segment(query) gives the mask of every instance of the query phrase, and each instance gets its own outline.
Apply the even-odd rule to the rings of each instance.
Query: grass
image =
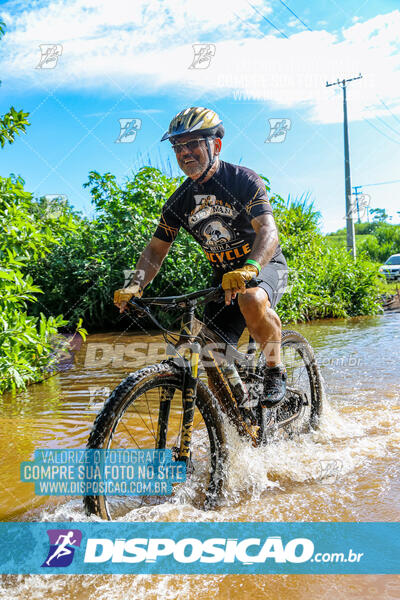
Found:
[[[346,247],[346,234],[340,234],[338,235],[330,235],[325,237],[326,242],[333,247]],[[371,234],[355,234],[356,242],[356,249],[360,249],[361,243],[365,241],[369,238],[371,239],[375,237]]]
[[[399,289],[400,291],[400,281],[394,282],[387,282],[384,280],[379,279],[378,288],[379,294],[385,294],[383,293],[391,294],[395,294],[397,289]]]

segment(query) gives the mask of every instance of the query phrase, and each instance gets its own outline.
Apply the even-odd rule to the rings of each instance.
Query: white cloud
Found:
[[[90,0],[42,1],[31,6],[23,4],[22,12],[12,11],[10,2],[3,5],[2,17],[10,27],[0,46],[3,55],[0,65],[3,79],[21,88],[54,88],[101,90],[103,94],[130,90],[130,94],[174,91],[175,95],[197,95],[206,92],[211,97],[236,96],[265,100],[279,107],[305,111],[308,118],[315,122],[325,123],[341,121],[342,115],[337,88],[325,88],[325,82],[363,73],[363,79],[349,86],[351,101],[350,120],[383,113],[385,109],[377,103],[377,91],[395,113],[400,110],[400,55],[399,50],[400,10],[363,21],[357,21],[338,35],[325,30],[295,32],[287,26],[285,32],[289,39],[279,36],[245,0],[204,0],[200,3],[195,0]],[[40,56],[38,45],[42,43],[61,43],[64,49],[56,68],[51,70],[34,70]],[[208,69],[189,69],[193,56],[192,43],[207,42],[216,44],[216,52]],[[253,4],[274,22],[274,16],[270,5],[254,0]]]
[[[297,19],[293,17],[288,20],[287,25],[292,28],[299,28],[300,24],[301,25]]]

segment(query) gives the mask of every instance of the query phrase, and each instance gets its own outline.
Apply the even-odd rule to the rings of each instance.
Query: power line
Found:
[[[298,19],[299,23],[300,22],[310,31],[312,31],[308,25],[304,23],[300,17],[287,5],[282,1],[284,0],[279,0],[281,3],[282,4]]]
[[[244,24],[247,26],[251,26],[255,31],[263,37],[265,37],[263,33],[258,30],[258,28],[251,23],[249,22],[244,21],[237,13],[233,12],[233,13],[236,17],[238,19]]]
[[[375,118],[382,122],[385,126],[391,130],[391,132],[396,133],[394,134],[400,135],[400,133],[395,129],[391,126],[385,122],[386,121],[377,115],[375,115]]]
[[[369,121],[367,118],[364,118],[365,121],[379,133],[391,141],[399,145],[400,145],[400,143],[398,140],[394,139],[389,136],[384,132],[383,132]]]
[[[287,35],[283,32],[281,31],[266,17],[256,8],[249,2],[248,3],[249,5],[266,21],[283,36],[287,39],[289,39]]]
[[[382,99],[380,99],[380,101],[383,105],[386,108],[396,121],[400,123],[400,119],[394,114]]]
[[[395,183],[399,183],[400,181],[400,179],[396,180],[381,182],[369,184],[364,184],[360,186],[356,186],[359,187],[369,187],[383,185]]]

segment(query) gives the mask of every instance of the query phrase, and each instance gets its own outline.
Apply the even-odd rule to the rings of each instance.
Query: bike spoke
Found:
[[[147,429],[154,440],[156,440],[156,436],[154,432],[154,426],[151,430],[143,418],[141,412],[133,407],[134,412],[138,415],[146,429]]]
[[[134,439],[132,435],[125,424],[126,423],[123,423],[123,427],[124,427],[128,434],[132,439],[134,443],[137,447],[137,449],[140,449],[140,447],[137,443],[135,439]]]

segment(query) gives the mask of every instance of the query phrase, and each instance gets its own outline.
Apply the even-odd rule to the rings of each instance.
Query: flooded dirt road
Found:
[[[325,411],[320,430],[296,440],[288,440],[255,450],[234,436],[229,440],[232,451],[226,504],[217,510],[205,512],[188,503],[145,507],[128,516],[129,520],[160,521],[398,521],[400,513],[400,313],[349,320],[320,321],[294,327],[313,344],[323,374],[329,403]],[[5,521],[87,521],[80,499],[34,497],[33,484],[20,482],[20,462],[33,459],[34,450],[40,448],[84,448],[94,418],[105,397],[126,374],[145,364],[157,363],[164,350],[163,338],[135,335],[91,335],[75,354],[75,363],[65,360],[62,372],[22,393],[4,395],[0,402],[0,445],[2,460],[0,466],[0,520]],[[0,598],[118,600],[165,598],[238,599],[243,597],[300,600],[307,598],[330,599],[400,599],[400,579],[396,576],[309,575],[232,576],[49,576],[4,576]]]

